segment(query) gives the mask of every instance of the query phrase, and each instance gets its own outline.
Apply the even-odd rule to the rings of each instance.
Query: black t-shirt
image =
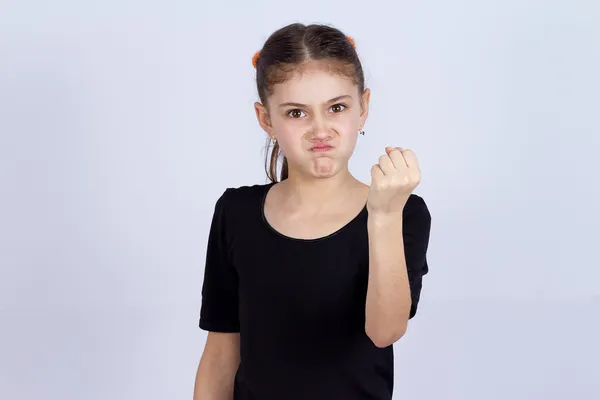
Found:
[[[334,233],[322,238],[307,240],[287,237],[273,229],[264,218],[263,205],[270,184],[228,188],[216,203],[208,242],[199,325],[202,330],[218,332],[240,332],[241,361],[234,382],[234,400],[388,400],[392,398],[394,372],[393,347],[377,348],[365,333],[365,306],[368,278],[368,239],[366,206],[353,220]],[[411,318],[415,315],[422,286],[422,276],[429,271],[426,257],[431,219],[427,206],[421,197],[412,193],[404,208],[403,229],[405,252],[412,299]]]

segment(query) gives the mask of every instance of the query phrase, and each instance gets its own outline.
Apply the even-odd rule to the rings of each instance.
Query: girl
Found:
[[[368,115],[370,92],[364,85],[363,71],[352,39],[330,26],[293,24],[274,32],[253,59],[261,103],[255,103],[257,119],[274,146],[267,168],[268,184],[227,189],[216,203],[208,242],[199,326],[209,333],[197,372],[194,400],[331,400],[391,400],[394,374],[393,344],[405,334],[408,320],[416,314],[423,277],[428,271],[427,256],[431,217],[423,198],[412,193],[421,180],[417,160],[413,151],[387,147],[371,170],[371,186],[364,185],[351,175],[347,166]],[[277,160],[283,155],[282,170],[277,180]]]

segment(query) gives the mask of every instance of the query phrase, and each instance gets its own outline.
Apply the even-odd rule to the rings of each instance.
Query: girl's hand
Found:
[[[381,156],[378,163],[371,168],[371,174],[372,180],[368,196],[367,205],[369,213],[386,215],[387,214],[396,214],[401,216],[404,206],[410,195],[420,182],[420,172],[417,159],[412,150],[404,150],[398,147],[386,147],[386,155]]]

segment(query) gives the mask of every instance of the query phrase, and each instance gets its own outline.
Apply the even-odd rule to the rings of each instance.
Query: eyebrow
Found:
[[[286,107],[290,106],[302,108],[308,108],[309,106],[304,104],[291,102],[287,102],[279,105],[279,107]],[[324,103],[326,104],[338,101],[346,98],[350,99],[353,97],[349,95],[341,95],[343,96],[338,96],[331,99]]]

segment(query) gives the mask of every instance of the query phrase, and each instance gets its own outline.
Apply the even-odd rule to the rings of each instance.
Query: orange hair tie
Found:
[[[257,51],[254,55],[252,59],[252,65],[256,68],[259,56],[260,56],[260,51]]]
[[[356,50],[356,44],[353,38],[349,36],[346,36],[346,37],[348,40],[352,45]]]

